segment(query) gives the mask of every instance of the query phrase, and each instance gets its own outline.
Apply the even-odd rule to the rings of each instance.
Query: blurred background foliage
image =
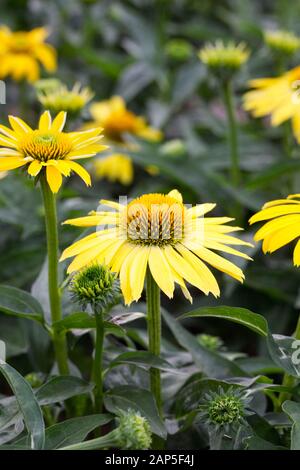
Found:
[[[139,142],[140,150],[130,152],[135,164],[134,182],[128,187],[94,179],[93,188],[88,190],[75,177],[68,180],[60,196],[59,215],[60,220],[87,212],[96,207],[100,198],[112,199],[125,194],[131,197],[146,192],[167,191],[175,187],[183,192],[185,201],[189,203],[217,202],[216,214],[230,215],[237,200],[243,207],[242,223],[246,230],[244,237],[250,240],[252,236],[246,220],[266,201],[288,195],[288,183],[292,180],[293,191],[298,193],[300,168],[299,150],[295,144],[291,159],[287,159],[282,143],[283,127],[271,128],[267,120],[253,119],[242,110],[241,97],[250,78],[277,75],[276,59],[263,43],[263,31],[268,28],[284,28],[300,34],[300,2],[287,2],[283,0],[226,0],[219,2],[208,0],[130,0],[126,1],[60,0],[1,0],[1,22],[15,30],[46,26],[51,30],[50,42],[57,48],[59,64],[56,76],[71,87],[76,80],[94,90],[96,101],[107,99],[113,95],[123,95],[130,110],[146,117],[149,123],[163,131],[165,139],[159,143]],[[33,181],[12,171],[0,184],[0,282],[29,290],[34,283],[34,291],[43,304],[44,278],[42,268],[46,254],[45,249],[43,212],[39,191],[32,191]],[[272,257],[262,255],[258,246],[251,251],[256,262],[241,261],[246,277],[243,287],[225,277],[217,275],[223,287],[221,301],[195,293],[194,307],[221,304],[246,307],[265,316],[273,332],[290,334],[295,325],[300,304],[300,273],[291,263],[291,248],[284,249]],[[236,102],[239,130],[239,146],[243,179],[240,188],[232,187],[228,178],[230,162],[226,140],[227,126],[224,109],[217,84],[197,57],[198,50],[206,41],[218,39],[245,41],[252,53],[246,66],[235,81]],[[207,319],[190,319],[189,325],[195,334],[204,332],[221,337],[228,349],[255,356],[263,356],[266,343],[238,325]],[[9,343],[9,356],[31,372],[24,353],[47,348],[48,342],[38,327],[23,328],[28,320],[20,320],[20,329],[16,328],[16,319],[0,316],[1,337]],[[7,104],[0,106],[1,122],[6,124],[8,114],[15,114],[34,124],[41,110],[32,87],[26,83],[23,88],[7,79]],[[164,297],[164,306],[174,314],[189,310],[190,306],[178,296],[171,304]],[[60,242],[62,248],[79,236],[79,230],[72,228],[61,228]],[[159,168],[159,174],[152,176],[143,168],[150,164]],[[299,52],[291,60],[288,66],[298,65],[300,56]],[[83,122],[91,119],[87,108],[83,114]],[[48,361],[40,352],[35,361]],[[75,121],[73,128],[83,123]],[[35,364],[38,371],[42,364]]]

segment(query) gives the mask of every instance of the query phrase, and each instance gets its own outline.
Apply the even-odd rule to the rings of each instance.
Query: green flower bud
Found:
[[[56,80],[51,87],[51,83],[47,86],[45,85],[41,87],[41,85],[37,87],[38,93],[38,99],[44,108],[44,109],[48,109],[52,112],[57,114],[61,111],[66,111],[70,115],[76,116],[92,98],[93,94],[89,88],[87,87],[82,88],[79,82],[75,84],[72,89],[68,89],[64,84]],[[45,83],[45,80],[41,81]]]
[[[168,56],[172,59],[178,61],[184,61],[188,59],[192,56],[193,52],[193,48],[191,44],[185,40],[184,39],[176,38],[177,39],[172,39],[166,44],[165,51],[167,55]]]
[[[32,388],[36,388],[40,387],[43,383],[43,381],[40,374],[33,372],[31,373],[30,373],[25,376],[25,380],[29,383]]]
[[[150,424],[148,422],[139,412],[129,409],[127,412],[119,411],[119,423],[118,427],[109,433],[98,438],[61,448],[60,450],[90,450],[116,448],[123,450],[146,450],[150,448],[152,440]]]
[[[136,450],[146,450],[150,448],[152,440],[151,435],[151,430],[150,426],[148,422],[139,412],[132,410],[128,410],[127,412],[121,412],[119,419],[119,424],[118,428],[114,431],[116,440],[118,444],[117,447],[121,449]]]
[[[98,264],[93,264],[76,273],[70,282],[70,290],[73,294],[75,300],[81,304],[85,308],[89,305],[95,310],[104,312],[120,301],[120,288],[118,280],[115,273],[112,273],[108,267]]]
[[[210,392],[205,395],[205,398],[199,408],[200,411],[199,416],[200,420],[205,422],[206,425],[211,428],[222,428],[227,433],[235,429],[240,425],[245,423],[245,416],[251,414],[247,408],[248,405],[251,400],[245,392],[239,388],[229,387],[226,391],[221,387],[219,387],[217,392]]]
[[[207,348],[215,351],[220,349],[223,345],[223,341],[217,336],[210,335],[206,334],[201,334],[197,336],[197,338],[200,344]]]
[[[225,79],[231,78],[242,66],[249,58],[250,52],[245,43],[236,44],[233,42],[226,44],[223,41],[219,40],[214,43],[210,43],[206,45],[200,50],[198,55],[200,59],[218,78]]]
[[[300,38],[293,33],[285,31],[280,30],[278,31],[266,31],[264,34],[264,38],[265,42],[269,48],[276,52],[282,53],[284,54],[293,55],[296,51],[300,49]]]

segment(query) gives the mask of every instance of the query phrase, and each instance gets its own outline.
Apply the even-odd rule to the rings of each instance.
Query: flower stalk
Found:
[[[105,335],[103,315],[103,311],[95,311],[96,329],[96,337],[95,354],[93,368],[93,377],[95,384],[94,394],[95,412],[101,414],[103,410],[103,354],[104,335]]]
[[[51,316],[52,324],[62,319],[61,302],[61,297],[58,280],[58,240],[57,223],[56,200],[43,173],[40,178],[40,183],[43,197],[45,212],[45,218],[47,241],[48,263],[48,284]],[[67,347],[66,336],[64,332],[58,332],[54,327],[53,332],[53,341],[56,360],[59,372],[62,375],[68,375],[69,371],[68,362]]]
[[[230,79],[223,81],[222,85],[224,102],[226,110],[228,122],[228,138],[230,150],[231,162],[231,178],[233,186],[237,187],[239,184],[241,179],[238,148],[237,128],[234,107],[234,101],[232,89],[232,84]]]
[[[153,278],[149,268],[147,274],[147,311],[148,331],[149,351],[156,356],[160,356],[161,340],[161,323],[160,300],[160,289]],[[150,383],[151,391],[155,399],[160,416],[162,417],[161,379],[160,374],[160,370],[155,368],[150,368]]]

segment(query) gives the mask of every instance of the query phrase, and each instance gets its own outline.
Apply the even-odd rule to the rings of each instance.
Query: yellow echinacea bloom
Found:
[[[81,132],[76,132],[66,133],[62,132],[66,119],[66,112],[60,112],[52,122],[50,111],[45,111],[40,117],[38,129],[33,130],[31,127],[18,117],[9,116],[9,121],[11,125],[12,129],[0,124],[0,167],[0,171],[6,171],[15,169],[21,167],[26,167],[28,173],[32,176],[37,176],[41,171],[45,171],[48,183],[53,193],[57,193],[62,183],[62,176],[69,176],[72,170],[78,174],[88,186],[91,184],[90,175],[76,160],[90,157],[107,148],[107,146],[98,144],[102,137],[101,133],[102,129],[97,128]]]
[[[244,94],[244,106],[245,110],[249,111],[256,117],[262,117],[267,115],[271,115],[271,124],[276,127],[291,118],[293,130],[296,139],[300,143],[300,66],[291,70],[276,78],[262,78],[251,80],[248,85],[254,89]]]
[[[255,241],[263,240],[262,250],[266,253],[272,253],[291,242],[298,239],[294,250],[293,261],[295,266],[300,266],[300,260],[300,194],[289,195],[286,199],[275,200],[265,204],[261,210],[250,218],[250,224],[263,221],[266,223],[258,230],[254,237]]]
[[[93,103],[89,109],[93,120],[85,125],[85,128],[100,126],[104,128],[104,134],[108,143],[115,143],[120,147],[124,148],[124,153],[113,154],[95,161],[96,176],[107,178],[110,181],[119,181],[123,184],[130,184],[133,179],[133,166],[131,158],[126,153],[126,149],[132,148],[132,144],[129,144],[126,140],[126,134],[130,134],[149,141],[159,141],[162,137],[161,131],[148,126],[144,118],[136,115],[127,109],[124,99],[120,96],[114,96],[108,100]]]
[[[60,260],[75,257],[68,269],[69,274],[95,262],[104,263],[120,276],[120,283],[126,304],[140,300],[148,267],[157,285],[169,298],[173,297],[175,283],[181,287],[186,297],[191,301],[191,297],[185,285],[185,281],[198,288],[207,295],[211,293],[217,297],[220,293],[217,281],[206,263],[242,282],[244,278],[242,270],[230,261],[217,254],[213,250],[220,251],[248,259],[247,255],[230,246],[242,245],[250,246],[252,245],[228,234],[242,229],[225,224],[233,219],[225,217],[202,217],[214,208],[216,204],[201,204],[191,208],[184,206],[181,195],[176,189],[167,194],[147,194],[133,200],[128,205],[122,205],[116,202],[102,200],[100,203],[109,209],[91,213],[89,216],[68,220],[64,223],[82,227],[98,226],[96,232],[83,238],[65,250]],[[110,228],[103,228],[106,224]]]
[[[7,26],[0,26],[0,78],[4,78],[10,76],[17,81],[25,79],[30,82],[34,82],[39,79],[40,73],[40,64],[42,64],[48,72],[52,72],[56,70],[57,65],[56,58],[56,51],[51,45],[44,43],[49,34],[48,30],[44,27],[36,28],[28,32],[24,31],[12,32]]]

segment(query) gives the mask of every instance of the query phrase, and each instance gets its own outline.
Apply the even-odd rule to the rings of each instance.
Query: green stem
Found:
[[[231,178],[233,186],[237,187],[239,185],[241,178],[239,162],[238,146],[237,133],[237,129],[234,108],[233,102],[233,98],[232,85],[230,80],[226,80],[223,84],[223,90],[224,102],[227,114],[228,124],[228,137],[230,149],[231,163]]]
[[[160,290],[153,278],[149,269],[148,268],[147,275],[147,309],[148,331],[149,351],[153,354],[159,356],[160,354],[161,330],[160,294]],[[150,368],[150,381],[151,391],[154,396],[160,416],[162,417],[161,383],[160,370],[155,368]]]
[[[50,188],[46,179],[45,174],[42,174],[40,178],[41,189],[43,196],[45,212],[45,217],[47,240],[48,262],[48,285],[52,324],[62,319],[61,303],[61,299],[58,281],[58,238],[57,225],[56,202],[55,197]],[[67,350],[66,336],[64,332],[57,332],[55,328],[53,330],[53,341],[56,359],[60,375],[68,375],[69,373]]]
[[[95,404],[95,412],[101,414],[103,409],[103,369],[102,365],[103,355],[104,331],[103,312],[95,312],[96,326],[96,338],[95,353],[93,369],[93,377],[95,384],[94,396]]]
[[[115,431],[113,431],[108,434],[104,436],[93,439],[85,442],[79,443],[64,447],[58,450],[97,450],[106,449],[114,447],[118,447],[119,441],[118,443],[117,435]]]
[[[147,312],[148,334],[149,351],[153,354],[158,356],[160,355],[161,333],[161,323],[160,300],[160,289],[153,278],[149,269],[148,268],[147,275]],[[160,370],[155,368],[150,368],[150,388],[155,400],[160,417],[163,418],[161,387],[161,381]],[[152,448],[158,450],[164,448],[164,442],[160,437],[153,435]]]
[[[286,387],[292,388],[295,386],[296,382],[297,379],[290,375],[286,373],[285,373],[283,378],[282,385]],[[281,406],[284,401],[289,400],[291,396],[290,394],[286,392],[282,392],[279,396],[279,402]],[[300,315],[299,315],[295,331],[293,335],[296,339],[300,340]]]

